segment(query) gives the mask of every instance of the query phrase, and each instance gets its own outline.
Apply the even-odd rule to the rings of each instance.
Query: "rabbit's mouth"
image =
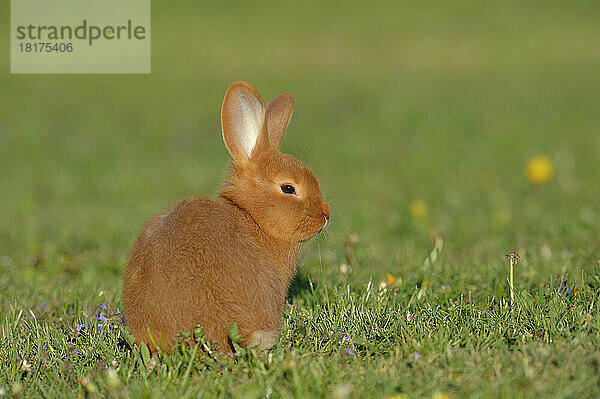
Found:
[[[329,218],[325,216],[323,216],[324,220],[324,224],[323,225],[315,234],[315,235],[326,229],[326,226],[327,228],[329,222]]]
[[[328,225],[329,221],[329,218],[325,216],[323,216],[324,222],[322,226],[316,231],[307,237],[308,238],[300,239],[298,242],[302,243],[308,241],[313,238],[324,230],[325,230]]]

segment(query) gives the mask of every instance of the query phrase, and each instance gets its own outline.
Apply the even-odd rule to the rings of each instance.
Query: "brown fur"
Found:
[[[280,330],[280,323],[287,290],[295,273],[300,243],[312,237],[326,226],[330,213],[315,176],[299,160],[279,152],[279,147],[292,112],[294,103],[293,97],[286,93],[275,98],[266,106],[257,91],[246,82],[236,82],[228,88],[221,111],[224,141],[233,159],[225,184],[217,200],[195,197],[184,199],[148,221],[131,248],[124,279],[123,296],[125,320],[138,342],[144,342],[151,347],[148,330],[159,347],[168,352],[173,339],[180,331],[190,330],[198,324],[202,326],[208,338],[218,343],[222,351],[231,347],[226,330],[232,322],[237,322],[244,344],[264,349],[274,345]],[[283,193],[280,187],[289,183],[297,189],[294,195]],[[254,146],[246,134],[256,138]]]

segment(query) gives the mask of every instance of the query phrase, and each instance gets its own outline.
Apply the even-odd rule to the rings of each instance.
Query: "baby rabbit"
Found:
[[[266,105],[257,90],[248,83],[240,81],[232,84],[226,92],[221,109],[222,139],[233,160],[223,186],[216,200],[195,196],[181,200],[147,222],[131,248],[125,272],[123,288],[124,318],[138,343],[144,342],[153,350],[157,349],[152,343],[169,353],[174,336],[201,324],[208,339],[214,341],[225,352],[233,349],[228,337],[228,327],[233,322],[237,323],[243,346],[255,346],[262,350],[274,346],[279,335],[281,319],[287,291],[295,272],[301,243],[311,238],[327,226],[331,210],[323,198],[318,181],[310,170],[294,157],[278,152],[293,110],[294,97],[287,93],[277,96]]]

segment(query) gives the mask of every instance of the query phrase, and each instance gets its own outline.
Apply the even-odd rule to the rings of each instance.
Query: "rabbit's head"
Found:
[[[220,195],[248,213],[263,231],[274,237],[282,240],[296,242],[308,240],[327,226],[330,215],[330,209],[323,197],[318,181],[310,170],[294,157],[280,152],[279,148],[292,113],[294,104],[294,97],[288,93],[277,96],[266,105],[257,90],[246,82],[235,82],[228,88],[223,101],[221,112],[222,131],[225,144],[233,159],[230,170]]]

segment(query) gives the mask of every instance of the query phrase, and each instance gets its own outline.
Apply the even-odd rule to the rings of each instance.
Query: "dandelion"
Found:
[[[417,220],[424,219],[427,215],[428,211],[426,203],[423,200],[419,199],[414,199],[410,204],[409,209],[410,207],[410,212],[413,218]]]
[[[515,266],[516,265],[519,263],[517,262],[522,260],[519,256],[517,252],[513,252],[511,253],[506,255],[506,257],[510,259],[511,262],[514,262]]]
[[[391,274],[390,273],[386,273],[386,279],[385,281],[387,285],[392,285],[396,283],[397,280],[398,279]]]
[[[359,244],[360,240],[359,236],[355,233],[352,233],[348,236],[347,241],[347,245],[352,247],[356,247]]]
[[[352,394],[353,390],[353,386],[351,384],[345,383],[340,383],[335,386],[331,394],[331,397],[335,399],[340,399],[349,398]]]
[[[89,394],[95,395],[98,389],[97,388],[96,384],[89,379],[89,378],[84,376],[79,379],[78,380],[79,383],[86,389]]]
[[[521,259],[516,251],[511,253],[506,255],[506,256],[509,260],[510,264],[510,278],[509,282],[510,286],[510,290],[511,304],[515,303],[514,302],[514,266],[516,266]]]
[[[537,156],[529,160],[525,168],[525,175],[530,182],[536,184],[543,184],[549,181],[553,177],[554,173],[554,167],[552,161],[548,157],[544,156]]]
[[[347,274],[349,270],[349,266],[345,263],[342,263],[339,268],[340,273],[343,275]]]
[[[22,384],[20,382],[16,381],[14,382],[13,382],[11,390],[13,397],[19,397],[24,392],[24,388]]]
[[[355,252],[356,248],[360,241],[359,236],[355,233],[351,233],[348,237],[345,244],[346,248],[346,255],[351,266],[356,267],[358,266],[358,259]]]
[[[110,390],[114,390],[120,386],[121,385],[121,381],[119,376],[115,369],[109,367],[109,368],[106,369],[105,376],[107,384]]]
[[[548,260],[552,258],[552,251],[549,245],[545,244],[540,248],[540,253],[543,258],[547,260]]]

